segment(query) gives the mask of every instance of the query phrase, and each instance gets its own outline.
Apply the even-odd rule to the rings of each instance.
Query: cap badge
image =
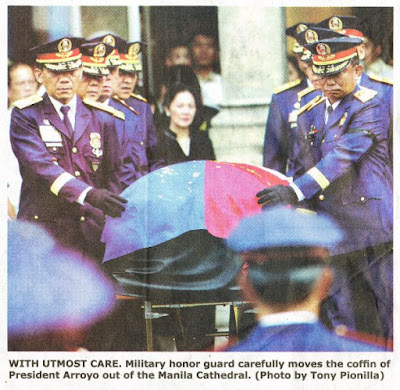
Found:
[[[296,28],[296,34],[299,34],[304,31],[307,30],[307,26],[304,24],[299,24]]]
[[[66,53],[70,51],[71,51],[72,47],[72,43],[69,39],[65,38],[61,40],[58,45],[58,49],[59,53]]]
[[[129,56],[135,56],[141,51],[141,47],[140,43],[136,42],[129,46],[128,53]]]
[[[106,52],[106,48],[104,44],[105,43],[100,43],[102,44],[99,44],[94,47],[93,54],[94,57],[104,57]]]
[[[329,21],[329,28],[334,31],[341,30],[343,28],[343,24],[341,19],[337,17],[333,16]]]
[[[103,42],[110,45],[111,46],[115,47],[115,39],[112,35],[108,35],[103,38]]]
[[[313,30],[310,29],[306,31],[305,35],[305,39],[307,43],[311,44],[318,41],[318,33]]]
[[[318,43],[316,46],[316,50],[318,54],[324,56],[330,54],[331,54],[331,50],[329,46],[330,45],[328,45],[324,43]]]

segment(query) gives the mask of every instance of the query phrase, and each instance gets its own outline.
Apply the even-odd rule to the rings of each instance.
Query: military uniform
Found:
[[[295,130],[296,122],[296,112],[300,105],[298,95],[298,93],[307,88],[307,80],[299,80],[285,84],[281,87],[276,89],[272,97],[267,120],[264,142],[263,161],[263,166],[276,170],[291,177],[292,167],[291,161],[292,151],[291,152],[293,134]]]
[[[157,145],[157,131],[154,122],[153,115],[150,104],[144,99],[133,93],[132,96],[125,101],[127,105],[137,111],[140,119],[140,126],[138,127],[138,131],[135,135],[135,143],[137,147],[136,152],[137,160],[136,164],[138,172],[137,175],[137,179],[148,173],[160,168],[163,166],[163,162],[155,157],[155,152]]]
[[[89,188],[104,188],[117,193],[120,193],[120,182],[119,143],[115,129],[114,119],[112,115],[89,106],[77,98],[75,130],[71,135],[57,113],[47,94],[42,97],[34,97],[16,103],[12,113],[11,126],[11,139],[13,150],[18,159],[23,180],[18,218],[38,222],[46,226],[61,242],[79,249],[92,251],[99,255],[100,236],[104,221],[104,212],[86,203],[80,205],[77,201],[81,194]]]
[[[121,183],[124,189],[127,187],[139,178],[143,176],[143,170],[140,163],[141,161],[141,155],[143,148],[142,144],[143,140],[141,134],[143,133],[142,129],[142,122],[137,111],[133,109],[116,96],[108,100],[108,105],[123,113],[125,119],[124,122],[117,125],[117,131],[121,147],[121,151],[120,155],[121,159]],[[144,172],[149,173],[146,168]]]
[[[297,111],[301,105],[301,99],[309,94],[314,89],[306,79],[302,80],[298,79],[277,88],[272,96],[266,126],[263,153],[263,166],[272,169],[276,170],[291,177],[294,171],[293,158],[296,134]],[[286,29],[286,34],[296,40],[292,50],[298,56],[302,55],[304,49],[297,40],[298,35],[313,24],[299,23]],[[310,59],[304,57],[304,62]]]
[[[321,98],[310,105],[299,110],[298,121],[299,149],[303,151],[299,166],[303,164],[305,172],[294,180],[293,188],[298,189],[305,198],[313,203],[312,207],[317,211],[327,213],[336,219],[346,233],[346,240],[331,250],[336,268],[335,284],[324,308],[333,325],[344,324],[353,330],[360,330],[392,338],[393,247],[393,225],[392,172],[389,143],[389,105],[376,90],[356,85],[354,91],[337,102],[337,106],[328,117],[325,98]],[[351,58],[358,55],[357,47],[362,42],[360,38],[345,37],[322,40],[308,46],[313,52],[314,72],[328,76],[342,71],[350,64]]]

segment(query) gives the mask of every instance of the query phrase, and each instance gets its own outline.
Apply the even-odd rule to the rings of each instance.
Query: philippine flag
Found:
[[[279,172],[246,164],[210,161],[191,161],[173,165],[154,171],[138,180],[128,187],[121,195],[128,200],[125,212],[118,218],[108,218],[103,231],[102,240],[106,245],[104,262],[124,256],[140,249],[152,247],[177,237],[189,231],[205,229],[214,237],[227,238],[242,218],[259,213],[263,210],[257,202],[256,193],[265,188],[277,185],[289,185],[288,179]]]

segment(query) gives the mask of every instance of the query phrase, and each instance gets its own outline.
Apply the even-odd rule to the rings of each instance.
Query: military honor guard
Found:
[[[15,102],[12,114],[10,131],[13,150],[18,159],[23,180],[18,218],[38,223],[48,230],[57,240],[66,245],[98,259],[102,258],[102,247],[100,241],[100,236],[106,215],[117,217],[124,211],[126,200],[120,197],[120,176],[119,143],[115,129],[114,115],[108,114],[88,102],[84,102],[76,95],[82,75],[82,55],[79,48],[83,42],[81,38],[64,37],[31,49],[36,58],[35,78],[44,85],[46,92],[43,96],[35,96]]]
[[[298,118],[298,131],[303,135],[303,144],[311,143],[318,157],[316,163],[288,187],[277,186],[258,192],[259,202],[267,208],[277,204],[297,204],[305,199],[314,201],[313,210],[326,213],[336,220],[345,232],[345,241],[331,249],[332,261],[336,268],[336,276],[330,296],[324,308],[333,326],[341,324],[352,330],[360,330],[392,339],[393,303],[393,202],[392,173],[389,154],[389,120],[387,109],[377,95],[377,91],[359,86],[357,82],[362,72],[357,49],[362,42],[361,38],[344,37],[321,40],[305,46],[313,53],[313,72],[320,76],[320,84],[325,97],[307,107],[312,116],[311,125],[309,119],[303,127],[300,114]]]
[[[352,351],[377,352],[386,350],[383,346],[379,346],[366,341],[365,336],[357,333],[338,334],[327,329],[319,319],[320,306],[327,295],[333,278],[332,268],[329,262],[329,253],[328,248],[339,243],[343,236],[342,231],[329,217],[314,214],[298,209],[277,206],[257,215],[243,219],[227,240],[227,244],[248,267],[239,277],[239,282],[242,288],[244,298],[252,303],[256,310],[257,324],[245,338],[238,343],[226,349],[228,351],[254,352],[259,351]]]
[[[293,156],[294,134],[296,130],[297,111],[300,107],[300,100],[303,94],[307,94],[314,89],[311,82],[306,79],[297,79],[297,80],[287,83],[280,87],[276,88],[272,97],[267,120],[264,142],[263,161],[263,166],[269,168],[276,170],[289,176],[293,176]],[[303,48],[296,39],[292,50],[298,60],[300,68],[304,71],[307,66],[306,61],[302,61],[303,52]],[[286,34],[294,39],[298,34],[307,29],[310,24],[300,23],[286,29]]]
[[[138,78],[138,72],[142,71],[142,66],[139,55],[142,50],[143,43],[139,42],[131,42],[119,41],[117,45],[120,57],[121,63],[119,67],[119,80],[116,91],[114,89],[114,99],[125,106],[131,111],[139,116],[140,120],[140,125],[138,130],[135,134],[136,158],[135,164],[137,169],[136,179],[163,166],[163,161],[156,158],[154,154],[157,144],[157,131],[155,126],[151,107],[147,100],[134,92]]]

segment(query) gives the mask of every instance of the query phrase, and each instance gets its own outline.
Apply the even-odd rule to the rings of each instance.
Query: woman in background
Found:
[[[169,120],[168,128],[160,129],[157,152],[157,158],[163,159],[166,165],[187,161],[198,160],[215,160],[215,155],[212,143],[206,132],[200,130],[193,124],[198,122],[196,116],[199,107],[201,107],[201,99],[199,93],[191,87],[181,82],[177,82],[169,86],[164,104],[165,112]]]

